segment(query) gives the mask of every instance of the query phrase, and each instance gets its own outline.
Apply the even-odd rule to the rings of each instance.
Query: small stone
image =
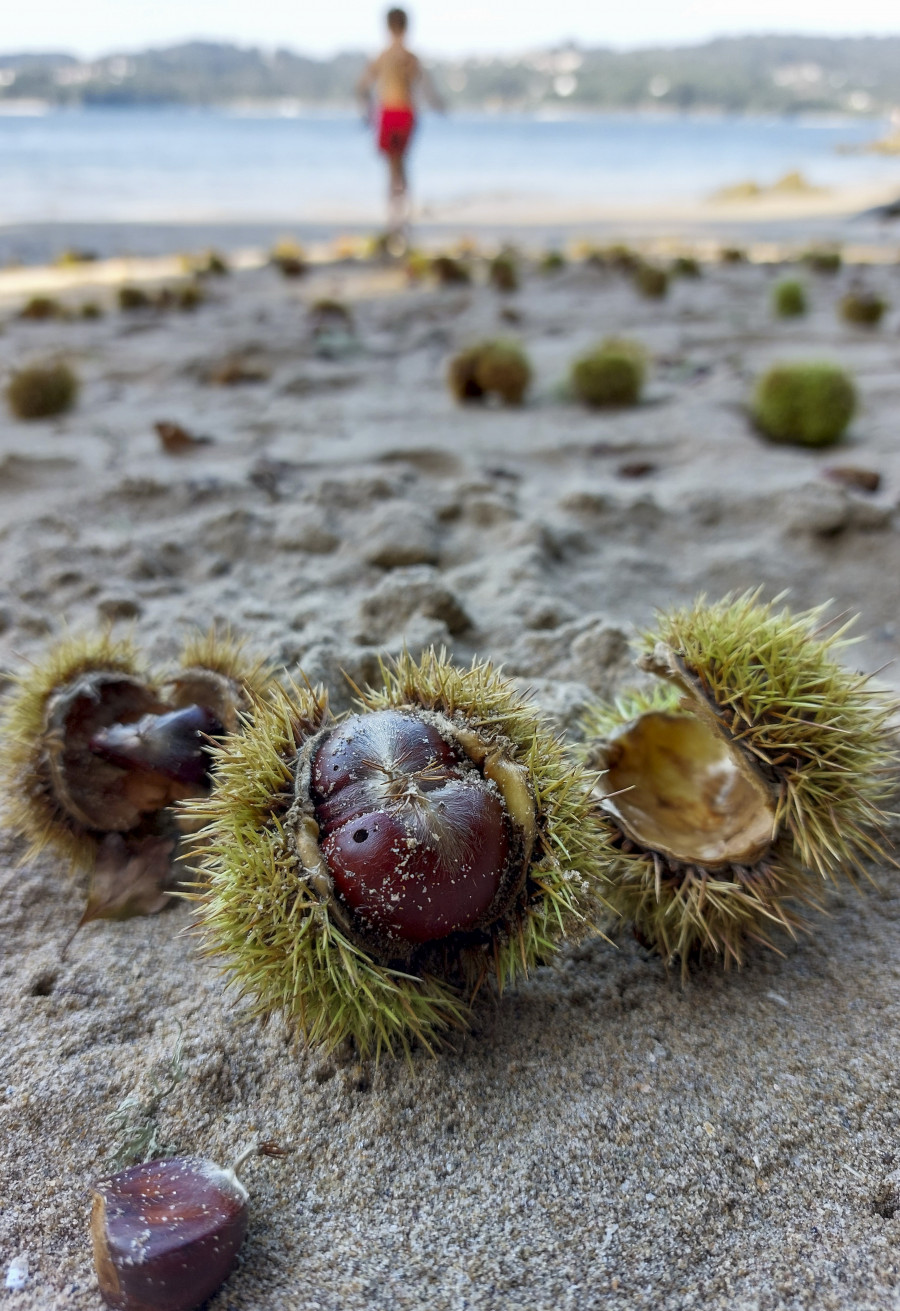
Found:
[[[367,563],[386,569],[422,564],[435,564],[438,558],[437,539],[432,517],[423,510],[409,504],[388,506],[371,522],[364,557]]]
[[[634,479],[645,477],[655,472],[658,466],[652,462],[636,460],[624,462],[618,466],[616,471],[618,476],[623,478]]]
[[[574,669],[580,679],[598,695],[607,696],[612,692],[621,676],[632,667],[631,655],[628,637],[621,629],[608,625],[603,620],[599,620],[572,642],[571,652]]]
[[[573,740],[581,738],[580,726],[588,709],[597,699],[587,684],[571,681],[559,681],[547,678],[522,678],[514,680],[516,688],[539,708],[549,720],[556,731],[564,734]]]
[[[5,1279],[5,1288],[10,1291],[18,1292],[23,1290],[27,1284],[29,1273],[29,1265],[27,1256],[19,1255],[12,1259],[7,1268]]]
[[[305,552],[311,554],[328,554],[334,552],[340,545],[340,537],[328,527],[324,519],[320,516],[297,512],[285,518],[277,529],[274,539],[275,546],[280,550]]]
[[[847,498],[836,488],[809,485],[790,497],[786,507],[786,527],[788,532],[795,535],[807,535],[826,538],[835,536],[844,530],[849,522]]]
[[[515,508],[502,498],[494,495],[484,495],[470,498],[464,505],[463,512],[466,519],[477,527],[488,528],[507,523],[518,517]]]
[[[876,1195],[874,1203],[875,1209],[884,1219],[891,1220],[900,1213],[900,1170],[896,1170],[885,1177]]]
[[[97,604],[97,611],[99,618],[107,622],[111,623],[121,620],[135,619],[142,614],[142,606],[136,598],[125,595],[114,595],[101,599]]]
[[[434,569],[426,566],[418,566],[412,568],[398,569],[379,583],[360,605],[360,617],[365,626],[368,639],[375,643],[383,641],[390,635],[404,630],[413,616],[417,615],[442,622],[450,634],[456,635],[471,627],[471,620],[460,601],[451,590],[438,581]]]
[[[537,599],[523,614],[522,621],[526,628],[536,631],[548,631],[557,629],[563,624],[571,622],[575,616],[573,609],[565,603],[551,597]]]
[[[337,714],[351,707],[356,694],[350,680],[359,688],[376,684],[379,677],[379,653],[375,648],[350,645],[324,641],[298,651],[298,661],[304,677],[313,685],[321,683],[326,689],[331,707]],[[281,658],[286,654],[282,649]]]

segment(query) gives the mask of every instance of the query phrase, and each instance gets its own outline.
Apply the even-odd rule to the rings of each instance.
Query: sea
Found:
[[[318,112],[292,107],[49,110],[25,104],[18,113],[0,113],[0,226],[81,223],[376,223],[384,212],[385,170],[374,148],[371,126],[351,111]],[[509,113],[424,115],[415,138],[409,165],[418,214],[448,219],[494,206],[524,216],[544,205],[583,207],[700,199],[723,187],[751,179],[765,186],[793,170],[822,187],[900,183],[900,159],[853,152],[854,148],[887,134],[889,124],[869,119],[748,117],[625,113],[530,115]]]

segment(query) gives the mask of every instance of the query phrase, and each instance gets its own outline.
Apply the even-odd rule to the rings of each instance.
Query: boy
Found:
[[[379,108],[376,122],[378,147],[387,157],[389,166],[388,249],[393,254],[401,254],[405,248],[408,217],[408,190],[405,162],[406,153],[415,125],[415,91],[419,86],[435,108],[441,109],[442,105],[427,74],[418,59],[404,44],[409,18],[404,10],[393,7],[386,16],[391,40],[386,49],[367,66],[358,84],[358,92],[368,113],[371,94],[374,90]]]

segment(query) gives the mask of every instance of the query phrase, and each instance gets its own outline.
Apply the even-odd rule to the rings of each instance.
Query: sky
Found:
[[[772,31],[831,35],[900,34],[900,4],[895,0],[856,0],[852,6],[828,4],[818,0],[642,0],[635,5],[603,4],[593,0],[488,0],[408,0],[413,19],[412,40],[425,54],[446,56],[477,53],[513,53],[572,40],[588,45],[630,46],[690,43],[721,35]],[[370,49],[381,40],[383,5],[371,0],[335,0],[333,4],[295,0],[112,0],[34,0],[18,6],[7,1],[0,11],[0,52],[63,50],[85,57],[202,37],[268,47],[279,45],[324,56],[342,49]]]

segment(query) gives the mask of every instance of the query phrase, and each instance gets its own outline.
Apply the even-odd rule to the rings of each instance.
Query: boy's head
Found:
[[[391,8],[388,12],[386,18],[388,28],[391,34],[396,37],[402,37],[406,32],[408,25],[408,17],[406,12],[400,8]]]

